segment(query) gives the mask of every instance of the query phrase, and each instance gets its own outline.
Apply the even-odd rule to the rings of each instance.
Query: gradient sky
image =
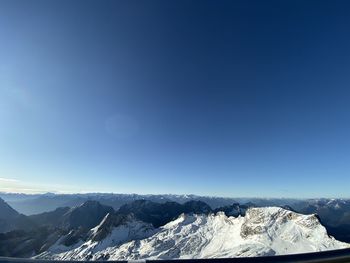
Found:
[[[224,196],[293,197],[350,197],[350,1],[195,1],[187,0],[165,1],[161,0],[83,1],[9,1],[0,0],[0,191],[35,193],[48,191],[67,192],[172,193],[187,193]]]

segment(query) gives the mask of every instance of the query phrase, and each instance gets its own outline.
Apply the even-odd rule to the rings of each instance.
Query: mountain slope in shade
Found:
[[[68,207],[61,207],[54,210],[55,211],[46,212],[39,214],[27,216],[38,225],[41,226],[54,226],[52,227],[58,226],[61,224],[62,224],[63,216],[73,209],[72,209]]]
[[[122,206],[117,212],[124,215],[133,214],[135,217],[137,219],[144,222],[151,223],[155,227],[159,227],[177,218],[180,214],[185,213],[207,214],[212,212],[210,206],[205,203],[201,201],[194,201],[194,200],[183,203],[185,204],[181,204],[173,202],[158,203],[146,200],[138,200]]]
[[[70,246],[63,245],[65,237],[60,238],[57,242],[46,251],[35,258],[45,258],[47,259],[58,258],[62,260],[81,259],[85,259],[87,260],[94,259],[94,254],[99,252],[98,259],[107,260],[110,256],[107,254],[103,254],[104,250],[110,247],[117,247],[124,243],[134,240],[140,240],[155,234],[157,231],[151,224],[140,221],[136,219],[131,215],[123,216],[125,215],[119,215],[108,213],[98,226],[91,229],[89,234],[89,238],[87,242],[80,241]]]
[[[231,216],[238,217],[239,215],[244,216],[249,207],[255,207],[255,205],[251,203],[244,204],[242,205],[238,203],[234,203],[231,205],[225,206],[218,208],[214,210],[214,213],[220,212],[224,212],[226,216]]]
[[[19,213],[10,206],[2,199],[0,197],[0,233],[2,233],[10,231],[16,229],[30,229],[34,227],[35,226],[34,222],[33,222],[25,216]]]
[[[20,214],[10,206],[2,199],[0,197],[0,218],[3,219],[9,219],[9,220],[14,218],[18,216]]]
[[[329,236],[315,215],[303,215],[277,207],[270,207],[266,208],[252,208],[248,209],[245,216],[227,217],[222,211],[216,214],[188,215],[183,214],[175,220],[157,229],[153,229],[150,225],[133,220],[126,220],[124,224],[110,230],[106,237],[99,241],[90,240],[73,248],[66,247],[66,251],[58,251],[53,247],[50,252],[41,254],[38,258],[81,260],[96,260],[100,259],[119,260],[146,259],[206,258],[213,258],[275,255],[301,253],[346,248],[350,245],[340,242]],[[99,226],[90,231],[95,232],[103,226],[103,221]]]
[[[113,213],[114,209],[111,207],[102,205],[96,201],[89,200],[85,202],[79,206],[72,208],[66,213],[62,217],[62,221],[60,225],[67,229],[78,228],[89,229],[95,226],[109,213]]]

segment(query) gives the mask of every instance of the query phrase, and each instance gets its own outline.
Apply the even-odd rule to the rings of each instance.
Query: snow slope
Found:
[[[336,240],[328,235],[325,228],[321,225],[316,215],[303,215],[277,207],[267,207],[265,208],[250,208],[244,217],[228,217],[222,212],[209,215],[182,215],[175,220],[157,229],[153,229],[147,224],[138,221],[131,221],[124,225],[116,227],[107,237],[100,241],[94,242],[89,240],[78,247],[62,253],[57,253],[52,249],[50,253],[44,253],[38,258],[90,260],[104,259],[117,260],[156,259],[201,258],[244,257],[289,254],[309,252],[346,248],[350,245]],[[96,232],[96,228],[91,231]]]
[[[90,230],[90,239],[86,242],[81,241],[69,247],[64,246],[61,242],[65,237],[60,238],[57,242],[46,251],[35,258],[56,259],[65,260],[82,259],[86,260],[93,259],[95,253],[99,253],[99,259],[104,258],[103,251],[109,247],[117,247],[122,244],[129,241],[142,239],[152,235],[157,232],[152,225],[130,218],[129,221],[116,227],[107,230],[108,234],[101,241],[97,238],[101,232],[105,231],[111,226],[106,227],[106,222],[108,222],[112,215],[107,214],[100,224]]]

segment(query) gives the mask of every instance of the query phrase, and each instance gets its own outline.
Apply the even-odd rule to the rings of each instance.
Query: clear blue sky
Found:
[[[133,1],[15,1],[0,1],[0,191],[36,192],[47,191],[71,192],[174,193],[188,193],[227,196],[313,197],[318,196],[350,197],[350,1],[193,1],[189,0],[165,1]]]

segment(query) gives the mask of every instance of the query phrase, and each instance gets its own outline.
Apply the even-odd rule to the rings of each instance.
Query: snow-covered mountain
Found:
[[[123,207],[133,211],[139,209],[136,204],[140,200],[149,201],[153,203],[158,203],[157,205],[147,204],[145,208],[141,207],[142,210],[157,209],[162,207],[170,208],[170,203],[184,204],[190,201],[200,201],[206,203],[213,210],[210,212],[224,211],[226,215],[233,216],[244,215],[245,211],[247,207],[259,207],[276,206],[285,208],[303,214],[317,214],[323,224],[331,235],[335,236],[339,240],[350,243],[350,199],[331,199],[327,198],[307,199],[273,198],[230,198],[192,195],[176,195],[172,194],[156,195],[123,194],[107,193],[67,194],[55,194],[51,193],[30,195],[22,194],[6,193],[0,192],[0,197],[18,212],[26,215],[30,215],[33,222],[42,225],[45,221],[49,221],[49,225],[57,226],[55,219],[61,220],[61,214],[65,211],[65,207],[74,208],[88,201],[97,201],[102,205],[111,207],[116,211]],[[152,221],[153,225],[157,223],[159,225],[169,222],[168,219],[173,220],[171,212],[167,216],[159,217],[157,214],[155,218],[161,221],[157,222],[147,213],[141,217],[150,219],[146,222]],[[16,229],[16,227],[8,227],[0,217],[0,232]],[[55,215],[51,212],[57,208]],[[27,224],[21,224],[27,229]],[[134,203],[132,208],[128,205]]]
[[[131,215],[124,216],[108,213],[101,222],[100,224],[90,230],[88,241],[84,242],[81,240],[70,246],[64,246],[66,236],[61,237],[57,242],[46,251],[38,256],[36,258],[58,258],[62,260],[83,259],[87,260],[94,259],[97,252],[99,259],[107,259],[110,257],[103,254],[104,250],[111,247],[117,247],[130,241],[144,239],[157,233],[157,230],[151,224],[140,221],[136,219]]]
[[[105,216],[101,223],[90,231],[90,239],[78,243],[70,247],[65,247],[58,242],[46,251],[36,257],[50,259],[91,260],[105,259],[116,260],[147,259],[205,258],[213,258],[274,255],[289,254],[346,248],[350,245],[336,240],[328,235],[326,230],[315,215],[303,215],[281,208],[271,207],[263,208],[249,208],[244,216],[228,217],[222,212],[207,215],[203,214],[182,214],[176,219],[159,228],[154,228],[149,224],[137,220],[131,216],[125,217],[116,224],[110,215]]]

